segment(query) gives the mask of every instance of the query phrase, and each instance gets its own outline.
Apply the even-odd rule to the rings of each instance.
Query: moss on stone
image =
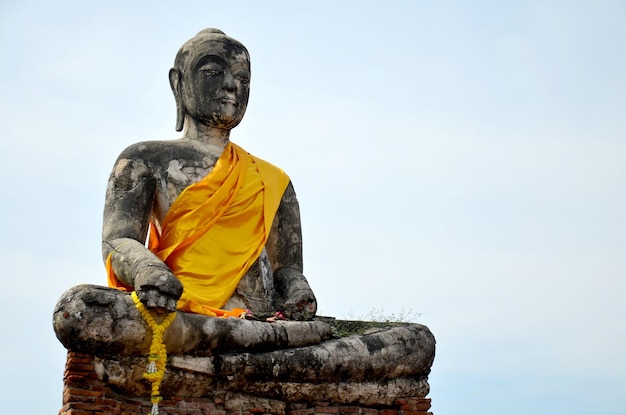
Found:
[[[353,335],[360,335],[370,330],[375,329],[386,328],[410,324],[411,323],[384,321],[370,321],[348,320],[338,320],[332,317],[317,316],[316,319],[324,322],[328,324],[332,327],[331,332],[335,338],[341,338]]]

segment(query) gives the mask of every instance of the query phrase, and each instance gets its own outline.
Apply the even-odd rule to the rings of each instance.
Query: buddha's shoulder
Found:
[[[151,141],[143,141],[132,144],[122,151],[117,160],[125,159],[148,164],[158,163],[158,165],[171,160],[182,159],[196,159],[199,155],[197,149],[189,144],[189,140],[155,140]]]

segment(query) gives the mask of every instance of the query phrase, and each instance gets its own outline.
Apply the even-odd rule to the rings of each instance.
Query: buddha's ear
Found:
[[[176,104],[176,131],[182,131],[184,123],[184,117],[185,113],[184,108],[182,97],[182,75],[179,70],[175,68],[171,68],[169,72],[169,77],[170,85],[174,95]]]

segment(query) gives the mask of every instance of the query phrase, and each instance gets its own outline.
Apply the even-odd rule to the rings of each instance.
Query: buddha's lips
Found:
[[[225,98],[218,99],[221,104],[228,104],[236,106],[239,106],[239,102],[234,99],[228,98],[225,97]]]

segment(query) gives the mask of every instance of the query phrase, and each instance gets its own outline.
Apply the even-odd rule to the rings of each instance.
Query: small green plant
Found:
[[[329,323],[332,327],[333,335],[337,338],[366,333],[370,330],[380,329],[400,325],[415,323],[421,314],[411,309],[402,309],[396,313],[387,314],[382,308],[372,308],[367,314],[355,317],[354,313],[350,313],[340,319],[336,319],[331,317],[318,317]]]
[[[402,308],[399,312],[395,313],[387,314],[383,308],[372,308],[369,312],[364,315],[355,318],[354,313],[350,313],[344,318],[352,320],[360,320],[384,323],[406,323],[415,322],[422,314],[411,309]]]

